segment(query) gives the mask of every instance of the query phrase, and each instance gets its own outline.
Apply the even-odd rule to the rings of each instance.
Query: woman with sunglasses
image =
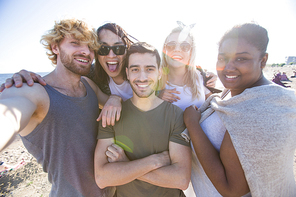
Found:
[[[93,79],[103,92],[109,95],[114,94],[121,96],[124,101],[132,97],[132,90],[130,85],[127,80],[125,70],[124,61],[126,53],[126,49],[133,43],[129,38],[130,36],[118,25],[114,23],[107,23],[97,29],[98,41],[101,45],[95,56],[95,62],[94,71],[90,73],[90,78]]]
[[[203,78],[200,71],[196,69],[195,60],[195,43],[193,35],[182,27],[177,27],[168,35],[165,41],[163,48],[162,63],[163,71],[163,75],[161,83],[162,89],[165,88],[164,90],[160,92],[159,97],[174,104],[178,106],[184,111],[188,106],[192,105],[201,106],[207,97],[211,95],[211,93],[204,85]],[[214,77],[210,82],[217,80]]]

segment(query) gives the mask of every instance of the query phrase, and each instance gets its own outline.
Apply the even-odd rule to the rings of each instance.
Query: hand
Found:
[[[116,162],[122,162],[129,161],[129,160],[125,154],[124,150],[122,148],[115,144],[111,144],[113,145],[108,146],[106,153],[107,158],[109,163]]]
[[[158,97],[164,100],[173,103],[171,102],[175,102],[181,99],[179,98],[181,97],[179,97],[174,94],[180,94],[180,92],[175,90],[177,89],[175,88],[173,89],[166,89],[162,90]]]
[[[116,95],[110,95],[109,99],[108,99],[103,108],[97,120],[98,121],[102,120],[102,126],[105,127],[107,126],[105,125],[110,125],[114,126],[115,124],[115,117],[117,122],[119,120],[122,106],[121,104],[122,98]]]
[[[2,84],[0,88],[0,92],[1,92],[6,88],[12,87],[14,83],[15,85],[15,87],[21,87],[23,84],[23,82],[27,82],[28,86],[31,86],[36,82],[40,83],[42,85],[46,85],[46,83],[43,78],[39,75],[35,73],[24,70],[22,70],[17,73],[16,73],[10,78],[6,79],[6,80],[5,84]]]
[[[165,166],[167,166],[171,164],[171,160],[169,154],[169,152],[168,151],[164,151],[162,152],[157,154],[151,155],[154,156],[155,160],[155,163],[158,169],[159,168]]]
[[[217,75],[215,75],[215,74],[211,72],[207,72],[206,74],[206,78],[211,78],[207,81],[206,86],[210,87],[215,88],[217,80]]]
[[[201,114],[197,107],[194,105],[187,107],[184,112],[183,116],[184,122],[187,128],[192,125],[197,124],[199,124],[199,121],[201,117]]]

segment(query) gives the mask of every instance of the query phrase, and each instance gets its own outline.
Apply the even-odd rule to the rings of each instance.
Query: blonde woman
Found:
[[[194,38],[186,27],[178,27],[172,30],[172,31],[167,37],[164,44],[163,48],[162,63],[163,71],[163,75],[161,83],[160,82],[161,89],[165,89],[160,93],[159,97],[174,104],[178,106],[184,111],[187,107],[193,104],[200,107],[207,97],[211,95],[211,91],[206,87],[204,86],[204,82],[203,77],[200,71],[196,69],[195,60],[195,43]],[[217,77],[212,74],[214,76],[207,84],[210,86],[214,86]]]

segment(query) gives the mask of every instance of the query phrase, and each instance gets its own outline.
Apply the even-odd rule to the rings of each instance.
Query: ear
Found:
[[[265,54],[261,60],[261,69],[263,69],[266,65],[266,63],[268,59],[268,53],[265,53]]]
[[[129,75],[128,68],[127,66],[126,71],[127,78],[129,81]]]
[[[158,80],[160,80],[162,76],[162,72],[163,74],[162,69],[163,68],[159,68],[159,73]]]
[[[59,49],[58,44],[54,43],[55,44],[51,44],[51,48],[54,54],[58,55],[59,53]]]

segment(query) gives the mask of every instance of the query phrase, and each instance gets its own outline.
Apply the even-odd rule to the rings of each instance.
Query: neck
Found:
[[[134,94],[133,92],[133,97],[131,99],[132,103],[139,109],[143,111],[148,111],[153,109],[160,105],[163,101],[164,100],[159,99],[154,93],[148,97],[146,98],[141,98]]]
[[[168,80],[171,83],[175,85],[179,85],[181,86],[185,85],[184,82],[185,84],[184,79],[184,77],[186,73],[186,67],[184,66],[176,68],[174,67],[169,67]]]
[[[118,85],[121,85],[125,80],[123,78],[122,74],[117,75],[119,76],[113,77],[112,76],[112,80]]]
[[[240,94],[246,89],[249,88],[251,88],[259,86],[271,84],[271,82],[264,77],[262,73],[260,77],[257,81],[251,85],[241,90],[229,90],[231,91],[231,95],[232,97]]]
[[[81,81],[81,76],[74,73],[70,71],[66,68],[63,66],[59,66],[57,65],[56,67],[51,73],[44,77],[44,78],[48,84],[63,94],[74,97],[81,97],[86,95],[86,91],[84,86],[82,82]]]

